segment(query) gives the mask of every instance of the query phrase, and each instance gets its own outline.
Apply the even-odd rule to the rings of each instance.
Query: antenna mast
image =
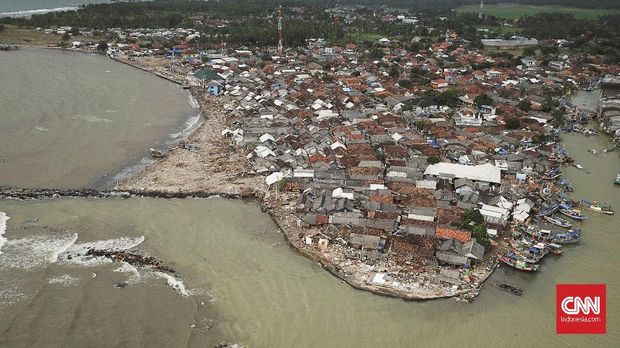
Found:
[[[283,50],[283,43],[282,24],[282,6],[280,3],[278,11],[278,55],[282,56]]]

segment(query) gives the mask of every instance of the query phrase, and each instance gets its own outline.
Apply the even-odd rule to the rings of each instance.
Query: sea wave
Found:
[[[0,212],[0,256],[2,253],[2,248],[4,244],[5,244],[7,240],[4,236],[7,226],[7,222],[10,218],[4,212]]]
[[[53,251],[49,258],[49,262],[51,263],[55,263],[57,262],[60,255],[65,252],[72,246],[74,245],[78,238],[78,234],[74,232],[73,238],[72,238],[59,248],[57,250]]]
[[[154,272],[154,275],[160,278],[165,279],[168,285],[174,289],[179,293],[184,296],[191,296],[193,292],[187,289],[182,281],[166,273],[160,272]]]
[[[23,289],[20,285],[12,283],[6,282],[2,282],[0,285],[0,307],[4,306],[8,306],[24,300],[28,298]]]
[[[89,267],[113,262],[110,259],[102,256],[98,257],[90,256],[86,255],[89,249],[99,250],[116,251],[122,251],[131,249],[141,244],[145,240],[144,236],[134,238],[130,237],[122,237],[115,239],[102,240],[82,243],[76,243],[67,248],[60,258],[63,262]]]
[[[200,115],[196,115],[196,116],[191,117],[185,122],[185,126],[183,130],[177,133],[171,134],[170,135],[171,138],[176,139],[180,137],[184,138],[190,135],[193,131],[199,124],[200,119]]]
[[[27,237],[16,239],[8,239],[4,244],[3,252],[0,256],[0,268],[27,269],[44,266],[57,261],[62,252],[75,242],[77,234],[68,234],[57,236],[41,236]]]
[[[29,17],[33,15],[42,14],[53,12],[70,11],[74,11],[78,9],[78,7],[72,6],[66,6],[68,7],[47,8],[37,9],[25,10],[6,12],[0,12],[0,17],[12,17],[14,18]]]
[[[200,114],[188,118],[184,125],[184,129],[177,133],[170,134],[171,139],[184,138],[189,136],[199,125],[200,118]],[[200,108],[200,104],[192,94],[188,92],[188,102],[190,106],[194,109]]]
[[[94,257],[86,255],[89,249],[116,251],[121,251],[133,248],[141,244],[144,240],[143,236],[134,238],[126,237],[122,237],[115,239],[103,240],[81,243],[77,243],[78,237],[77,233],[58,235],[51,236],[47,235],[5,240],[1,241],[4,245],[3,251],[0,255],[0,268],[28,269],[56,263],[70,264],[88,267],[103,264],[111,263],[113,261],[105,257]]]
[[[132,282],[137,282],[141,277],[140,273],[136,267],[126,262],[123,262],[120,267],[116,268],[113,272],[124,273],[130,273],[131,275],[129,281]]]
[[[110,123],[114,122],[114,121],[110,119],[104,118],[94,115],[77,115],[71,118],[74,120],[80,120],[93,123]]]
[[[188,101],[191,107],[195,109],[197,109],[201,106],[200,105],[199,103],[191,93],[188,93]]]
[[[58,276],[47,279],[49,284],[53,284],[65,286],[70,286],[75,285],[79,282],[79,278],[73,276],[68,274],[63,274]]]

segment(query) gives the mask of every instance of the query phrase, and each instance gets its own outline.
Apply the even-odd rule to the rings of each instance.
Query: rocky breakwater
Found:
[[[86,252],[85,256],[100,257],[104,257],[113,261],[114,262],[125,262],[135,267],[148,267],[154,270],[167,273],[177,273],[173,269],[165,265],[159,260],[151,256],[146,256],[134,251],[130,251],[124,250],[120,251],[114,250],[100,250],[92,248]]]
[[[80,189],[81,190],[67,189],[37,189],[15,188],[0,188],[0,199],[19,199],[24,200],[58,198],[124,198],[137,197],[158,198],[171,199],[176,198],[180,199],[191,198],[203,198],[218,197],[234,199],[249,198],[254,198],[253,191],[241,191],[237,193],[202,191],[203,190],[192,191],[178,190],[176,191],[152,189],[130,189],[122,190],[118,189],[110,190]]]

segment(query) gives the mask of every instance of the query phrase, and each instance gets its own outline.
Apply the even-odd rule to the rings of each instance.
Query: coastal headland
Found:
[[[45,28],[52,36],[64,31],[62,44],[80,50],[105,52],[110,58],[190,89],[201,110],[203,122],[192,134],[170,149],[150,149],[157,161],[136,176],[118,183],[111,191],[6,191],[4,197],[84,196],[88,197],[139,196],[170,198],[204,197],[254,198],[271,216],[293,248],[357,289],[410,300],[456,297],[469,301],[476,297],[483,283],[501,263],[521,271],[536,272],[545,254],[563,254],[561,245],[577,243],[581,237],[581,222],[586,218],[578,207],[611,215],[613,209],[594,200],[575,201],[567,193],[574,191],[571,183],[562,177],[561,166],[576,165],[562,144],[561,132],[578,132],[588,136],[597,134],[590,126],[597,113],[571,105],[571,94],[580,87],[590,92],[598,88],[588,65],[575,64],[577,57],[557,56],[555,48],[525,56],[481,52],[448,27],[444,40],[429,43],[427,53],[416,46],[410,49],[383,36],[370,48],[353,44],[332,47],[324,40],[308,41],[308,55],[282,48],[228,49],[222,45],[221,52],[199,46],[200,33],[193,29],[110,29],[108,33],[127,42],[67,42],[67,30],[82,32],[81,28]],[[180,44],[155,48],[138,37],[175,38]],[[501,47],[537,43],[533,40],[501,40]],[[602,76],[615,74],[616,66],[609,65],[595,71]],[[468,65],[462,69],[448,67],[444,59],[458,65]],[[485,40],[482,46],[498,44]],[[404,17],[410,24],[418,20]]]
[[[252,171],[252,164],[246,150],[238,146],[226,135],[239,119],[231,113],[231,105],[235,105],[236,99],[230,96],[211,96],[200,87],[192,87],[191,93],[199,103],[203,122],[187,139],[166,151],[164,156],[135,176],[117,184],[113,190],[103,191],[87,189],[83,190],[33,190],[7,189],[0,192],[0,197],[22,199],[57,197],[128,197],[135,196],[165,198],[206,198],[216,196],[227,198],[255,199],[264,211],[269,213],[291,246],[301,255],[320,264],[324,269],[357,289],[369,291],[376,294],[410,300],[424,300],[457,297],[465,301],[472,301],[478,295],[481,287],[499,265],[500,260],[498,256],[511,250],[508,235],[494,243],[493,247],[485,253],[485,257],[470,268],[458,286],[446,286],[446,282],[454,281],[441,274],[436,263],[427,264],[425,260],[414,265],[394,260],[388,255],[365,250],[353,251],[344,239],[328,239],[328,248],[315,240],[323,238],[325,229],[319,225],[310,226],[302,221],[299,214],[302,196],[299,191],[279,184],[266,186],[264,176]],[[156,59],[145,60],[143,65],[136,59],[112,57],[117,61],[181,85],[184,77],[161,68],[165,63]],[[425,252],[433,253],[437,245],[430,243]],[[387,275],[391,281],[383,280]]]

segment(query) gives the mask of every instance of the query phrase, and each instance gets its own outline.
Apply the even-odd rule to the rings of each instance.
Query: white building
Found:
[[[466,178],[474,181],[499,184],[501,181],[501,169],[489,163],[481,165],[471,166],[441,162],[436,164],[430,165],[425,170],[424,175],[429,176],[447,179],[462,178]]]
[[[503,208],[489,205],[481,203],[480,212],[484,218],[485,222],[492,224],[500,225],[504,226],[507,222],[510,212],[508,209]]]

